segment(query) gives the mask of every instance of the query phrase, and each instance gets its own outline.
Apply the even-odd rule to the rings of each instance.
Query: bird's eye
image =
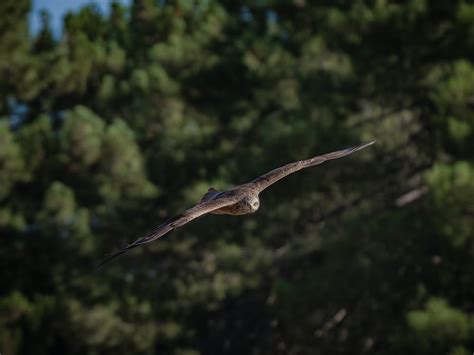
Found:
[[[255,207],[257,207],[259,204],[259,202],[254,202],[253,205]]]

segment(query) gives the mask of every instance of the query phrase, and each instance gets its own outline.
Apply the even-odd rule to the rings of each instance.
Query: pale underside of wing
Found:
[[[365,148],[376,142],[374,141],[357,146],[337,151],[336,151],[308,159],[290,163],[275,169],[255,179],[251,182],[259,193],[269,186],[292,173],[311,166],[317,165],[329,160],[336,159],[349,155],[357,151]]]
[[[157,227],[146,236],[138,239],[134,242],[112,254],[108,255],[107,258],[98,265],[99,267],[116,257],[136,247],[153,241],[159,238],[173,230],[178,228],[199,217],[214,210],[236,203],[242,197],[235,193],[229,194],[221,193],[218,198],[209,201],[203,202],[187,210],[183,213],[172,218]]]

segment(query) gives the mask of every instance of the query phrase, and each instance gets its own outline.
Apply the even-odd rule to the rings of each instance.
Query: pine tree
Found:
[[[45,12],[41,32],[31,36],[27,26],[29,1],[2,1],[0,11],[0,264],[0,353],[5,354],[131,354],[351,354],[467,354],[474,347],[473,289],[474,188],[472,99],[474,6],[468,2],[378,1],[335,2],[319,1],[162,1],[134,0],[128,8],[115,2],[107,16],[92,5],[66,16],[62,36],[53,38]],[[248,181],[278,165],[376,138],[374,149],[291,176],[263,193],[259,213],[239,219],[209,216],[114,261],[96,274],[92,271],[104,254],[129,243],[166,219],[195,204],[210,186],[221,189]]]

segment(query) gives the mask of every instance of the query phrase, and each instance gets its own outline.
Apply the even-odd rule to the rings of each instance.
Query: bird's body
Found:
[[[184,213],[174,217],[159,226],[148,235],[138,239],[124,248],[106,258],[99,266],[119,255],[135,247],[154,241],[172,230],[176,229],[193,220],[205,214],[242,215],[256,212],[260,206],[259,195],[264,189],[288,175],[305,168],[322,163],[328,160],[336,159],[351,154],[356,151],[360,150],[374,143],[370,142],[359,146],[329,153],[308,159],[290,163],[275,169],[255,179],[248,183],[232,187],[224,191],[220,192],[211,187],[204,195],[200,202],[195,206],[185,211]]]
[[[260,203],[257,191],[247,184],[241,185],[232,190],[228,190],[213,197],[211,200],[220,198],[225,197],[225,193],[231,192],[242,197],[239,201],[231,205],[225,206],[210,212],[212,214],[240,215],[256,212],[258,210]]]

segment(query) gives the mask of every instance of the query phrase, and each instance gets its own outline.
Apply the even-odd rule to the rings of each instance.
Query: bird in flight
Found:
[[[257,212],[260,204],[259,197],[260,192],[281,179],[297,171],[316,165],[320,164],[326,161],[340,158],[351,154],[372,145],[376,141],[372,141],[358,146],[336,151],[304,160],[293,162],[272,170],[248,183],[232,187],[224,191],[218,191],[212,187],[203,196],[198,204],[183,213],[172,218],[157,227],[148,234],[116,252],[109,255],[97,266],[99,267],[116,257],[138,246],[151,242],[199,217],[209,213],[213,214],[240,215]]]

